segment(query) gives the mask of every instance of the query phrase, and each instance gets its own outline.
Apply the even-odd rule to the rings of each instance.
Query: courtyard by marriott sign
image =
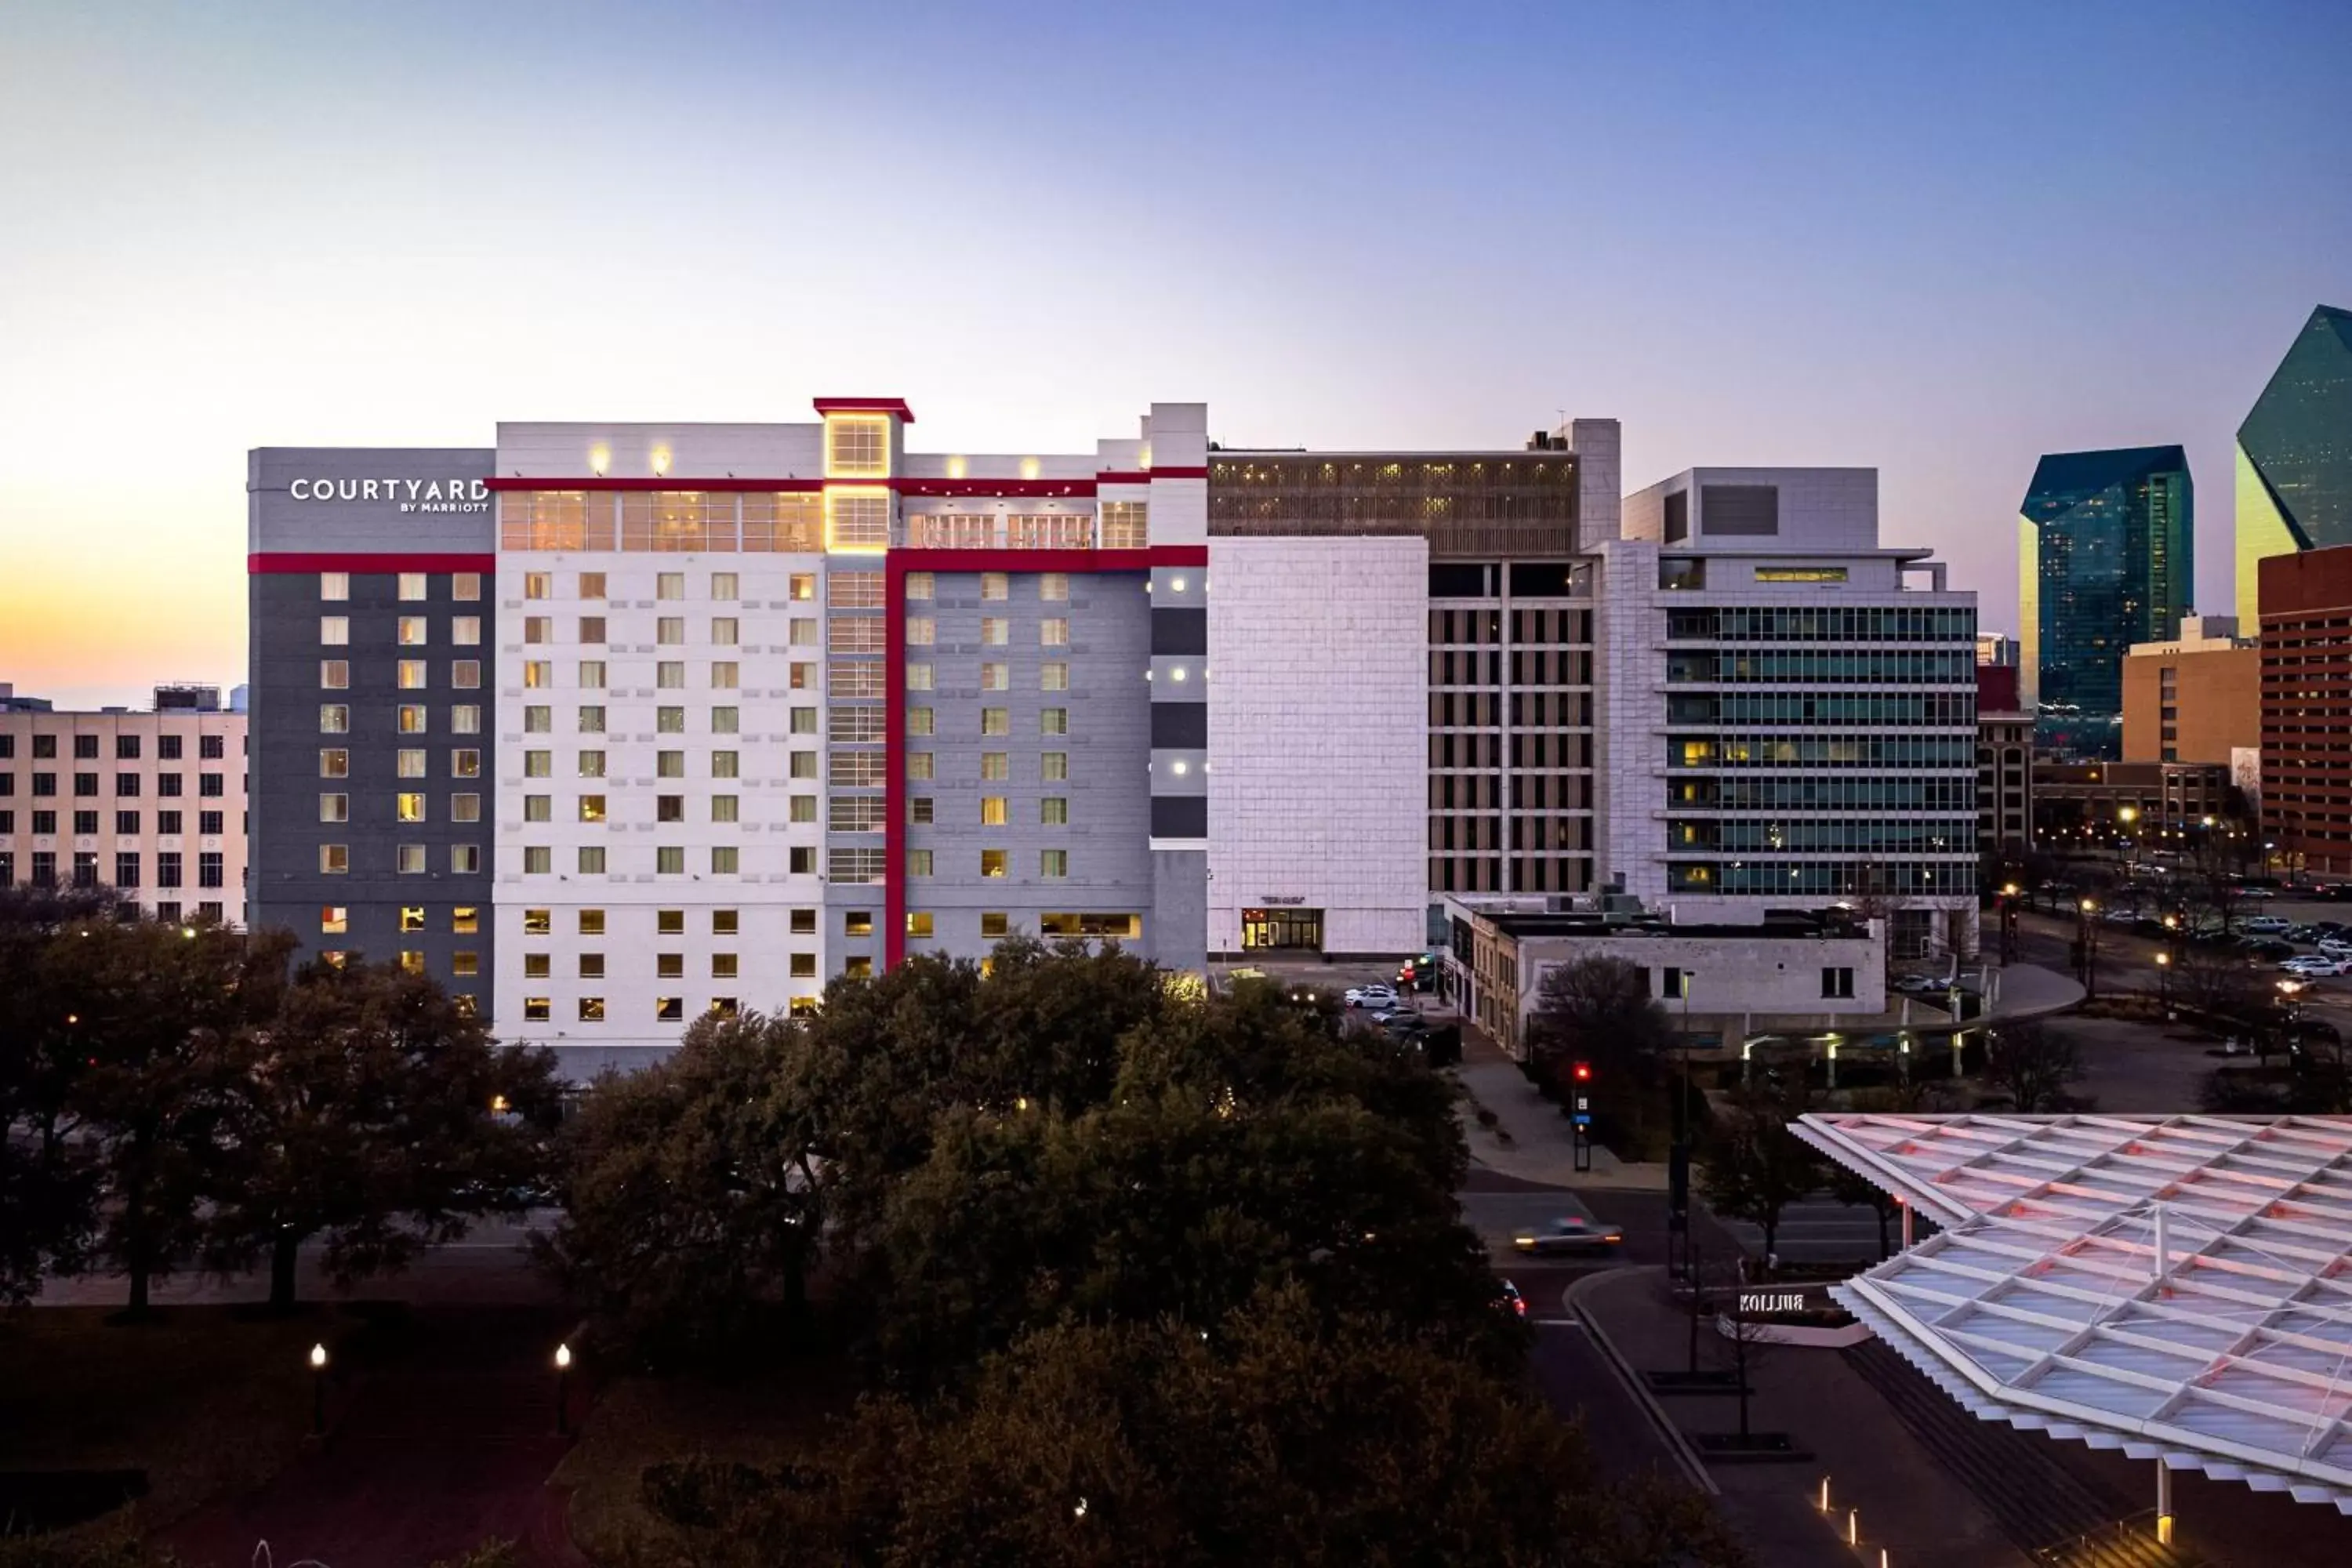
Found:
[[[486,513],[488,510],[488,493],[485,479],[297,479],[289,485],[289,495],[292,500],[318,502],[394,502],[402,513]]]

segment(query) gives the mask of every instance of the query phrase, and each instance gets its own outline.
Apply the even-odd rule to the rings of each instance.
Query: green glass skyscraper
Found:
[[[2238,431],[2236,457],[2235,521],[2236,601],[2242,626],[2250,634],[2257,626],[2258,562],[2266,557],[2352,542],[2352,312],[2320,305],[2314,311]]]
[[[2182,447],[2170,446],[2048,455],[2042,458],[2020,511],[2021,666],[2028,703],[2038,705],[2037,743],[2090,757],[2114,757],[2121,752],[2122,661],[2131,644],[2176,637],[2193,574],[2193,490]]]

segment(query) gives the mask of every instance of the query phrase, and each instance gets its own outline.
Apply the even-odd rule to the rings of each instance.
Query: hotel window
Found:
[[[1067,877],[1067,850],[1058,848],[1047,848],[1040,851],[1040,876],[1046,879],[1063,879]]]
[[[1010,931],[1009,914],[1002,911],[983,911],[980,918],[980,931],[983,939],[1000,939],[1008,935]]]
[[[1103,549],[1125,550],[1144,548],[1148,542],[1148,510],[1146,502],[1103,502],[1099,508],[1100,544]]]
[[[336,935],[348,934],[348,908],[341,906],[323,906],[320,910],[320,935]]]
[[[346,874],[349,869],[348,846],[343,845],[320,845],[320,870],[321,874],[334,875]],[[159,857],[159,886],[176,886],[176,868],[180,858],[175,854],[167,853]],[[166,861],[173,868],[175,879],[170,882],[163,881],[160,868]]]
[[[481,598],[482,575],[478,573],[458,573],[451,574],[452,600],[463,602],[478,602]]]
[[[710,711],[710,730],[713,734],[736,734],[740,729],[740,710],[733,705],[713,706]]]
[[[1754,581],[1760,583],[1787,583],[1806,584],[1843,583],[1848,581],[1848,569],[1843,566],[1786,567],[1771,567],[1759,566],[1754,571]]]
[[[663,645],[683,645],[685,641],[685,619],[681,616],[664,616],[656,619],[656,642]]]
[[[481,868],[481,850],[478,845],[461,845],[450,847],[450,869],[453,874],[470,875],[479,874]]]
[[[406,647],[426,646],[428,641],[428,619],[424,616],[400,616],[397,625],[397,635],[399,645]]]
[[[1040,714],[1042,734],[1057,736],[1068,734],[1068,710],[1065,708],[1043,708]]]
[[[399,931],[404,934],[422,932],[425,930],[426,910],[421,906],[404,906],[400,910],[399,921]]]
[[[733,751],[713,751],[710,755],[711,768],[711,777],[715,779],[732,779],[740,777],[740,752]]]
[[[457,749],[450,752],[450,773],[453,778],[475,778],[480,775],[481,752],[478,750],[468,749]]]
[[[478,689],[481,684],[481,666],[479,660],[461,659],[453,661],[451,667],[451,685],[454,689]]]
[[[870,609],[882,607],[884,599],[884,575],[881,572],[836,570],[828,578],[826,603],[833,608]]]
[[[873,916],[870,910],[853,910],[844,911],[844,935],[848,936],[870,936],[873,930]]]
[[[140,885],[142,856],[136,852],[118,851],[115,858],[114,886],[119,889],[135,889]]]
[[[348,601],[350,595],[350,574],[339,572],[321,573],[320,579],[321,601]]]
[[[656,731],[664,733],[682,733],[686,732],[685,710],[682,706],[664,706],[656,708]]]
[[[910,572],[906,574],[904,582],[904,598],[908,601],[930,601],[935,595],[935,577],[931,572]]]
[[[477,951],[460,950],[453,952],[451,956],[451,973],[453,976],[463,978],[478,976],[479,970],[479,958]]]
[[[397,684],[400,689],[412,690],[426,689],[428,683],[426,675],[427,662],[420,659],[402,659],[397,663]]]
[[[985,796],[981,799],[980,819],[982,826],[1003,826],[1006,821],[1006,798],[1003,796]]]
[[[526,909],[523,912],[521,927],[523,934],[542,936],[551,934],[551,919],[550,910],[543,909]]]
[[[607,597],[606,582],[606,573],[601,572],[582,572],[578,577],[578,597],[583,600],[602,600]]]
[[[730,646],[738,644],[740,640],[740,621],[735,617],[714,617],[710,623],[710,640],[714,645]]]
[[[607,618],[602,616],[579,617],[577,624],[577,641],[584,645],[600,645],[607,642]]]
[[[529,823],[544,823],[551,821],[551,796],[544,795],[529,795],[524,797],[522,820]]]
[[[426,752],[418,748],[403,748],[396,752],[396,776],[404,779],[416,779],[427,776]]]
[[[740,665],[736,660],[713,661],[710,668],[710,685],[713,689],[735,689],[740,684]]]
[[[906,689],[910,691],[929,691],[934,689],[934,672],[932,664],[926,663],[910,663],[906,666]]]
[[[1045,573],[1039,575],[1039,597],[1042,602],[1066,602],[1069,597],[1069,578],[1066,573]]]
[[[911,707],[907,710],[907,732],[911,736],[929,736],[935,734],[935,718],[934,710],[929,707]]]
[[[792,934],[814,934],[817,929],[817,911],[812,908],[794,908],[789,913],[789,930]]]
[[[602,823],[607,820],[606,810],[606,797],[601,795],[583,795],[577,799],[577,820],[583,823]]]
[[[454,646],[478,646],[481,640],[480,633],[481,622],[479,616],[460,616],[453,618],[451,640]]]
[[[545,705],[527,705],[523,711],[522,731],[527,733],[551,733],[551,707]]]
[[[450,821],[461,823],[478,823],[480,819],[480,795],[472,793],[460,793],[450,795]]]
[[[398,574],[398,598],[404,602],[418,602],[427,599],[427,575],[422,573],[404,573]]]
[[[1854,970],[1850,967],[1823,967],[1822,971],[1822,994],[1824,998],[1838,999],[1852,999],[1854,995]]]
[[[607,683],[607,666],[604,660],[582,660],[577,663],[577,683],[583,689],[594,690],[604,689]]]
[[[421,793],[400,793],[395,795],[396,806],[395,820],[402,823],[420,823],[426,820],[426,796]]]
[[[723,602],[736,600],[740,595],[738,574],[730,572],[713,573],[710,581],[710,598]]]
[[[686,753],[681,750],[664,750],[656,752],[656,776],[663,778],[682,778],[686,776],[685,761]]]
[[[419,950],[402,950],[398,956],[398,967],[404,974],[419,975],[425,973],[425,954]]]
[[[323,823],[343,823],[349,821],[349,795],[344,794],[321,794],[319,798],[319,820]]]
[[[1001,752],[988,752],[981,754],[981,776],[983,781],[994,782],[1009,779],[1009,753]]]
[[[576,872],[582,875],[604,875],[606,871],[606,849],[601,846],[582,846],[577,848],[576,860]]]
[[[606,710],[602,704],[579,706],[576,715],[576,733],[601,734],[606,731]]]
[[[981,620],[981,641],[983,646],[993,647],[1009,646],[1009,622],[1005,617],[987,616]]]
[[[935,777],[934,753],[927,752],[914,752],[907,754],[907,777],[911,781],[929,781]]]
[[[606,931],[605,911],[600,909],[583,909],[577,911],[576,924],[578,934],[602,936]]]
[[[983,602],[1001,602],[1009,600],[1009,574],[1003,573],[982,573],[981,577],[981,597]]]
[[[981,689],[987,691],[1009,691],[1009,665],[1000,661],[983,662],[981,668]]]
[[[531,750],[525,752],[523,759],[523,775],[531,778],[551,777],[551,752],[543,750]]]
[[[455,906],[451,911],[451,931],[453,934],[471,935],[478,932],[478,910],[477,906]]]
[[[710,999],[709,1011],[712,1017],[731,1018],[738,1016],[740,1009],[738,998],[731,996],[716,996]]]
[[[321,660],[320,667],[320,686],[326,689],[347,689],[350,684],[348,661],[340,659]]]
[[[740,849],[733,846],[717,846],[710,849],[710,868],[713,875],[737,875],[740,869]]]
[[[819,623],[814,618],[796,617],[788,620],[788,641],[790,645],[801,647],[815,647],[819,641],[817,627]]]
[[[331,646],[348,646],[350,639],[350,621],[346,616],[321,616],[320,623],[320,642]]]
[[[321,705],[320,711],[320,732],[325,734],[345,734],[350,732],[350,709],[346,704]]]
[[[656,913],[656,933],[666,935],[683,934],[685,930],[685,913],[683,910],[658,910]]]
[[[1041,812],[1040,820],[1043,825],[1051,826],[1067,825],[1068,817],[1068,803],[1066,797],[1043,797],[1040,803]]]
[[[550,1022],[551,1012],[551,1003],[550,997],[525,997],[523,1004],[523,1015],[525,1022]]]
[[[685,574],[673,572],[657,574],[656,596],[659,600],[682,601],[685,597]]]
[[[656,998],[656,1018],[657,1022],[680,1022],[683,1017],[683,1001],[681,997],[666,996]]]
[[[349,777],[349,751],[342,748],[322,749],[320,752],[320,777],[341,779]]]
[[[1041,646],[1052,647],[1067,647],[1069,640],[1069,623],[1066,618],[1056,617],[1045,619],[1040,626]]]
[[[395,868],[398,875],[424,875],[427,869],[427,847],[421,845],[398,845],[395,850]]]
[[[887,476],[888,470],[887,422],[883,417],[833,416],[826,417],[827,474],[831,477],[867,478]]]
[[[814,689],[816,680],[816,667],[813,662],[794,661],[788,665],[789,689],[794,690]]]
[[[674,845],[656,847],[656,873],[662,875],[684,875],[684,848]]]
[[[481,709],[477,705],[455,705],[450,711],[450,730],[453,734],[479,734]]]
[[[981,711],[981,733],[985,736],[1010,735],[1009,709],[995,707],[984,707]]]
[[[142,832],[141,815],[137,810],[118,810],[115,815],[114,832],[119,837],[136,837]],[[0,813],[0,832],[13,831],[13,813]]]
[[[987,848],[980,851],[980,875],[984,878],[1003,878],[1006,874],[1006,851],[1000,848]]]
[[[890,502],[887,496],[849,493],[835,489],[827,491],[824,499],[827,525],[827,549],[873,549],[887,545]]]
[[[528,875],[551,875],[552,867],[551,847],[544,846],[525,847],[523,850],[523,872]]]
[[[541,572],[524,574],[524,597],[528,600],[545,600],[552,597],[552,574]]]
[[[175,850],[158,853],[156,884],[159,889],[177,889],[183,885],[183,856]],[[54,853],[37,850],[33,860],[34,880],[36,886],[52,885],[54,881]],[[322,873],[334,874],[347,869],[347,859],[342,858],[343,846],[320,846],[320,868]],[[329,865],[330,855],[338,857],[338,864]],[[42,869],[45,859],[50,868],[46,875]]]
[[[908,875],[914,877],[929,877],[933,875],[934,860],[934,852],[927,848],[908,850],[907,866]]]
[[[686,686],[684,660],[663,660],[656,663],[656,685],[659,689],[683,689]]]
[[[710,796],[710,820],[714,823],[732,824],[740,820],[740,797],[732,795]]]
[[[904,640],[908,647],[932,647],[936,641],[936,622],[932,616],[908,616],[905,623]]]

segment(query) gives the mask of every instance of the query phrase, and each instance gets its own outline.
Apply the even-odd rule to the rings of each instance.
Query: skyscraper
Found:
[[[2268,557],[2352,542],[2352,311],[2319,305],[2312,314],[2238,431],[2235,468],[2236,595],[2241,626],[2252,628],[2259,625],[2258,562]]]
[[[2045,745],[2099,757],[2118,754],[2122,706],[2122,660],[2132,644],[2175,637],[2193,573],[2193,491],[2182,447],[2168,446],[2047,455],[2041,459],[2020,510],[2021,616],[2026,700],[2041,712],[2040,738]]]

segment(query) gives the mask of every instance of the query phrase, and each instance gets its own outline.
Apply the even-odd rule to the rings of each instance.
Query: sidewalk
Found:
[[[1846,1508],[1858,1509],[1866,1560],[1874,1562],[1881,1546],[1901,1568],[2013,1568],[2023,1557],[1963,1485],[1948,1476],[1837,1351],[1776,1346],[1749,1348],[1752,1430],[1786,1432],[1815,1456],[1812,1461],[1714,1464],[1707,1470],[1721,1491],[1718,1506],[1762,1565],[1788,1568],[1847,1561],[1842,1532]],[[1689,1320],[1667,1294],[1664,1268],[1615,1269],[1580,1280],[1569,1298],[1585,1320],[1636,1372],[1687,1365]],[[1737,1432],[1739,1401],[1731,1394],[1681,1394],[1654,1401],[1668,1420],[1685,1435]],[[1701,1364],[1730,1365],[1731,1345],[1704,1324],[1700,1344]],[[1835,1523],[1815,1508],[1822,1477],[1830,1477]]]
[[[1517,1179],[1555,1186],[1666,1191],[1668,1168],[1662,1163],[1623,1163],[1603,1146],[1590,1147],[1590,1171],[1576,1171],[1572,1126],[1555,1103],[1544,1099],[1516,1064],[1467,1026],[1464,1030],[1464,1060],[1455,1072],[1466,1096],[1459,1110],[1473,1160],[1486,1168]],[[1475,1113],[1480,1107],[1494,1113],[1501,1137],[1479,1123]]]
[[[2063,1011],[2079,1004],[2085,997],[2084,986],[2068,976],[2039,965],[2016,963],[1996,967],[2000,977],[2000,999],[1983,1016],[1986,1021],[2011,1021]]]

